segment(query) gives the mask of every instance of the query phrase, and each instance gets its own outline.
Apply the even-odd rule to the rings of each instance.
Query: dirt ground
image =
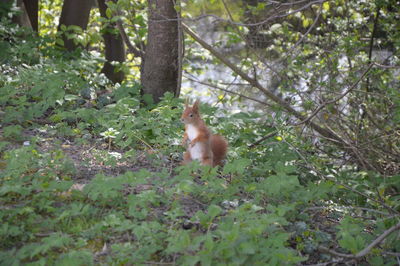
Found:
[[[166,157],[159,154],[155,154],[156,151],[147,149],[140,150],[136,150],[133,155],[128,158],[123,156],[126,151],[120,150],[112,146],[110,150],[107,142],[102,139],[91,139],[87,140],[83,143],[77,142],[72,138],[63,137],[52,135],[45,131],[35,129],[23,131],[23,139],[18,141],[6,140],[11,143],[8,148],[14,149],[23,146],[32,145],[31,139],[36,139],[37,148],[41,154],[46,153],[60,153],[64,162],[68,162],[69,167],[74,173],[72,177],[75,183],[71,189],[82,190],[87,183],[98,174],[103,174],[110,177],[121,175],[128,171],[136,172],[145,169],[151,172],[156,173],[166,169],[170,175],[171,179],[174,175],[174,169],[180,165],[180,158]],[[180,203],[185,214],[181,219],[182,226],[188,228],[196,225],[192,224],[189,220],[197,211],[204,210],[208,207],[191,196],[181,196]],[[161,194],[165,188],[157,187],[149,180],[149,183],[132,186],[128,184],[124,187],[124,194],[138,194],[146,190],[156,189]],[[153,210],[155,214],[166,210],[156,208]],[[199,178],[193,177],[196,182],[202,182]]]

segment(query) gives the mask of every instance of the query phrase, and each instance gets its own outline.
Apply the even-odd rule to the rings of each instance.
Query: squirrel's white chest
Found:
[[[192,125],[188,125],[187,128],[187,134],[190,141],[191,141],[197,137],[199,133],[196,127]]]
[[[203,147],[202,143],[196,143],[195,145],[190,147],[189,150],[192,160],[198,160],[202,158],[203,156]],[[196,138],[199,134],[199,133],[198,129],[194,126],[192,125],[188,125],[187,128],[187,132],[188,138],[190,141],[190,142]]]
[[[203,143],[196,143],[196,144],[189,149],[189,150],[192,160],[201,160],[201,159],[204,155],[204,148],[202,144]]]

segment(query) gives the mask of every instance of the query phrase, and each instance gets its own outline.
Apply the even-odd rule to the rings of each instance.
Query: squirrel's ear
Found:
[[[199,109],[199,102],[200,104],[199,100],[196,100],[194,104],[193,103],[193,107],[192,107],[194,111],[198,111]]]

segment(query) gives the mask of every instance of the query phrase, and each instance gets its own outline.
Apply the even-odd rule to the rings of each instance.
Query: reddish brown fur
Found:
[[[211,138],[211,145],[213,156],[213,166],[217,166],[218,165],[222,166],[222,161],[225,157],[227,152],[228,144],[226,140],[222,136],[218,135],[212,135]]]
[[[222,136],[216,135],[212,135],[204,122],[201,118],[199,110],[199,101],[196,101],[192,107],[188,106],[187,101],[185,104],[185,109],[181,117],[182,122],[185,123],[185,131],[182,142],[182,145],[186,146],[188,139],[188,128],[190,124],[197,129],[198,135],[195,139],[192,140],[183,156],[183,165],[191,161],[192,161],[191,155],[189,149],[197,143],[201,143],[204,151],[202,155],[201,163],[204,165],[211,165],[214,167],[218,165],[222,165],[222,161],[225,157],[227,152],[228,145],[226,140]]]

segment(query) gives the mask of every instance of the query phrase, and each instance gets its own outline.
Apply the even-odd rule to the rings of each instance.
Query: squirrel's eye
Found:
[[[189,113],[189,117],[193,117],[193,116],[192,112],[190,115]]]

